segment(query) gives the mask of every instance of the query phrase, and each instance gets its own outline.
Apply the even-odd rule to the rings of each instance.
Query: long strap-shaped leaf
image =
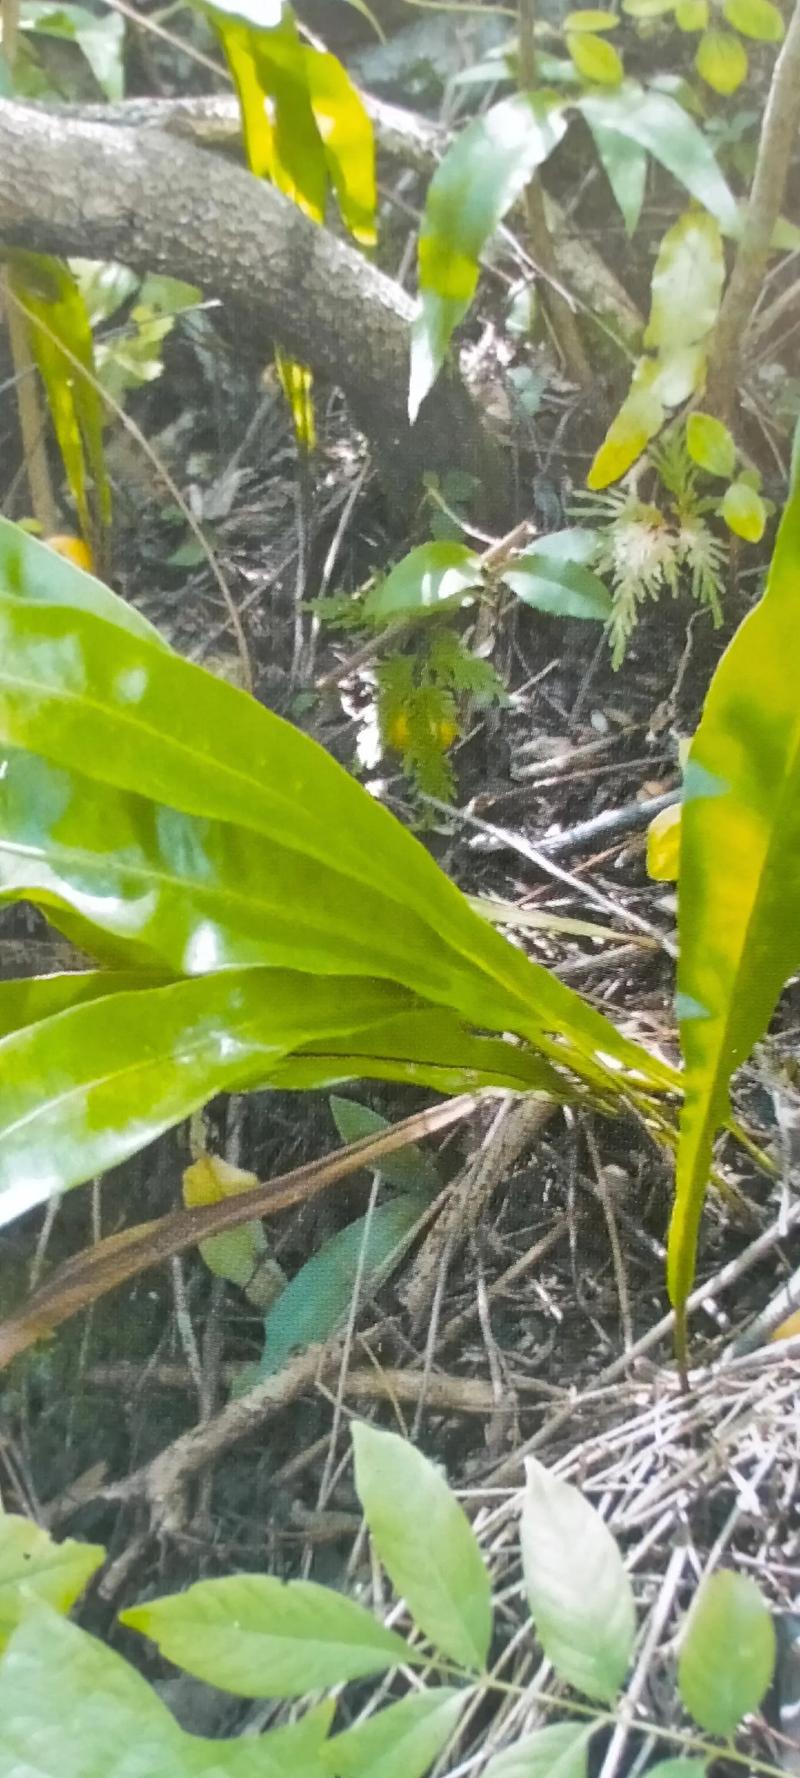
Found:
[[[3,985],[0,994],[0,1227],[35,1205],[125,1159],[221,1089],[266,1086],[328,1086],[363,1075],[405,1080],[447,1092],[491,1087],[569,1097],[570,1089],[544,1060],[510,1044],[471,1036],[452,1013],[423,1006],[394,983],[339,975],[312,977],[287,970],[226,970],[164,985],[131,990],[127,975],[95,972]],[[8,1029],[16,1014],[21,1028]]]
[[[764,597],[740,627],[714,676],[685,774],[680,856],[678,1005],[685,1070],[685,1090],[677,1166],[677,1188],[669,1242],[668,1286],[681,1323],[694,1272],[697,1238],[715,1134],[729,1113],[729,1079],[764,1031],[785,981],[800,967],[800,695],[797,672],[800,651],[800,439],[798,431],[790,496],[779,528]]]
[[[332,867],[353,884],[353,938],[359,938],[360,894],[368,889],[386,897],[399,924],[402,910],[415,913],[428,930],[419,955],[423,973],[432,960],[451,975],[450,1005],[477,1027],[513,1031],[537,1044],[544,1028],[566,1039],[565,1061],[585,1057],[592,1079],[610,1062],[662,1087],[674,1084],[673,1073],[617,1033],[612,1024],[542,968],[533,964],[477,916],[419,843],[313,741],[236,689],[92,609],[94,582],[80,602],[46,605],[25,597],[18,568],[14,596],[0,596],[0,742],[35,752],[69,770],[185,813],[243,827],[294,853],[303,864],[289,911],[297,923],[299,967],[319,968],[317,958],[302,959],[303,918],[310,866]],[[53,557],[52,575],[56,581],[61,564]],[[421,981],[415,984],[427,998],[431,989]]]

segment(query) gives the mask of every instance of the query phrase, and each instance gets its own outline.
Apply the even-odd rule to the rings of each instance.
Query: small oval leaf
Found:
[[[722,30],[708,29],[702,36],[695,59],[695,66],[702,79],[717,93],[726,96],[737,90],[746,77],[748,70],[748,59],[746,51],[738,38],[731,33]]]
[[[784,22],[778,7],[769,0],[724,0],[723,13],[728,23],[736,30],[748,37],[765,42],[780,42],[784,35]]]
[[[776,1639],[771,1614],[753,1578],[728,1571],[717,1571],[701,1583],[689,1614],[678,1663],[678,1682],[681,1698],[687,1710],[709,1734],[731,1736],[742,1718],[757,1708],[771,1681],[775,1663]]]
[[[608,10],[594,9],[583,9],[569,12],[563,21],[563,30],[568,33],[589,33],[610,31],[618,28],[620,21],[617,14]]]
[[[696,411],[689,415],[686,428],[686,441],[689,454],[693,462],[710,474],[730,479],[734,472],[736,456],[736,447],[732,436],[727,426],[715,417],[704,412]]]
[[[583,79],[601,86],[618,86],[624,78],[624,66],[618,51],[603,36],[579,31],[567,33],[567,46],[574,65]]]
[[[491,1584],[470,1522],[439,1470],[403,1438],[359,1422],[353,1428],[356,1486],[377,1554],[420,1629],[438,1649],[466,1668],[482,1670],[487,1658],[492,1628]]]
[[[589,1697],[610,1703],[618,1692],[628,1667],[635,1637],[636,1623],[632,1591],[618,1546],[601,1517],[577,1489],[550,1474],[534,1459],[526,1460],[526,1486],[521,1525],[522,1564],[527,1595],[538,1638],[559,1677]]]
[[[678,28],[685,33],[695,33],[707,29],[709,18],[709,11],[708,0],[678,0],[675,10],[675,21]]]
[[[424,544],[412,550],[392,569],[387,577],[373,586],[364,601],[364,613],[372,621],[383,624],[403,615],[436,608],[447,599],[462,599],[481,582],[480,558],[463,544],[447,539]]]
[[[519,557],[512,567],[504,570],[501,577],[519,599],[536,609],[556,616],[601,621],[607,621],[612,609],[611,596],[601,579],[590,569],[578,563],[551,558],[546,552],[549,539],[544,537],[542,552],[534,551]]]
[[[763,535],[766,523],[766,508],[759,493],[740,478],[731,484],[725,492],[721,509],[723,518],[731,531],[751,543],[758,542]]]

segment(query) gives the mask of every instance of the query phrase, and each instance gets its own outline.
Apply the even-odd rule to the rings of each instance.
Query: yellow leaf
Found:
[[[704,32],[695,59],[695,66],[702,79],[718,93],[726,96],[737,90],[746,77],[748,70],[747,54],[738,37],[729,32],[711,29]]]
[[[732,483],[726,491],[722,504],[722,516],[731,531],[750,543],[758,542],[762,536],[766,525],[766,510],[760,495],[745,481],[739,480]]]
[[[80,568],[90,573],[94,573],[94,566],[92,554],[88,544],[85,540],[79,537],[67,534],[54,534],[45,539],[48,547]]]
[[[587,81],[606,86],[618,86],[624,78],[624,66],[616,48],[600,36],[579,31],[567,33],[566,40],[568,51],[579,74]]]
[[[604,440],[593,460],[587,479],[587,488],[599,491],[623,476],[641,454],[647,444],[661,428],[664,420],[664,411],[661,401],[648,390],[642,389],[628,397],[613,420]]]
[[[708,0],[677,0],[675,11],[675,21],[678,28],[685,33],[692,33],[705,30],[708,24],[709,16]]]
[[[655,816],[647,829],[647,848],[646,863],[648,875],[655,881],[676,881],[678,877],[681,821],[681,803],[675,803]]]

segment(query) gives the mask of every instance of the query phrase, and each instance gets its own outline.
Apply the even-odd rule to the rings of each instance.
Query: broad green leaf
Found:
[[[641,454],[645,447],[661,428],[665,419],[664,409],[658,397],[648,390],[641,390],[628,396],[621,406],[593,460],[587,478],[587,487],[591,490],[603,489],[624,475]]]
[[[420,1193],[433,1197],[440,1188],[441,1181],[437,1165],[421,1147],[414,1144],[385,1156],[379,1163],[379,1171],[385,1182],[399,1190]],[[344,1144],[352,1143],[366,1136],[382,1132],[390,1127],[388,1121],[370,1108],[352,1099],[331,1095],[330,1106],[338,1134]]]
[[[550,1474],[540,1463],[526,1459],[526,1486],[520,1531],[525,1588],[538,1639],[559,1677],[590,1698],[609,1703],[617,1696],[630,1661],[637,1627],[633,1597],[618,1545],[598,1513],[577,1489]]]
[[[716,92],[727,97],[738,89],[747,76],[748,68],[747,52],[737,36],[730,32],[712,28],[703,33],[695,58],[695,67],[702,79]]]
[[[598,154],[629,235],[634,234],[640,218],[645,192],[647,172],[647,155],[642,147],[616,130],[609,129],[587,117],[586,121],[591,131]]]
[[[106,585],[49,548],[18,526],[0,516],[0,591],[26,601],[66,606],[73,611],[87,611],[171,653],[160,634],[135,608],[118,597]]]
[[[24,309],[32,352],[44,384],[53,425],[84,537],[90,544],[98,527],[109,524],[111,510],[111,497],[103,445],[103,402],[97,389],[92,336],[86,308],[75,279],[67,266],[53,258],[16,249],[9,254],[7,272],[10,288]]]
[[[27,753],[11,751],[3,756],[0,780],[0,897],[22,896],[42,907],[69,937],[98,956],[125,965],[137,962],[151,972],[192,975],[239,966],[303,967],[321,973],[391,977],[434,1000],[448,1001],[452,978],[445,956],[442,968],[422,920],[365,886],[359,890],[358,919],[354,920],[352,881],[334,870],[308,865],[289,846],[271,846],[247,829],[201,819],[115,790]],[[298,933],[297,904],[304,906],[302,942]]]
[[[800,478],[795,460],[790,494],[778,533],[763,599],[742,623],[715,672],[685,770],[680,863],[678,1001],[685,1084],[677,1162],[676,1194],[669,1239],[668,1278],[671,1299],[680,1316],[693,1279],[698,1231],[716,1131],[729,1113],[729,1079],[765,1031],[783,985],[800,966],[800,714],[795,677],[786,664],[800,658]]]
[[[718,419],[704,412],[696,411],[688,416],[686,427],[686,443],[690,458],[708,473],[719,477],[730,478],[734,472],[736,456],[736,447],[728,427]]]
[[[618,86],[624,78],[624,65],[617,49],[602,36],[582,31],[568,31],[566,38],[567,47],[578,73],[587,81],[604,86]]]
[[[155,976],[148,979],[144,972],[107,970],[57,973],[43,977],[22,978],[0,982],[0,1038],[80,1004],[133,989],[166,985],[167,978]]]
[[[393,1433],[379,1431],[362,1421],[353,1426],[356,1488],[377,1553],[398,1594],[402,1596],[416,1624],[435,1648],[466,1669],[482,1671],[487,1659],[492,1630],[491,1583],[471,1524],[440,1471],[409,1443]]]
[[[369,620],[383,624],[405,615],[436,609],[443,601],[454,600],[462,602],[481,582],[480,558],[464,545],[454,541],[442,540],[427,543],[414,549],[399,562],[385,578],[376,582],[364,600],[364,614]]]
[[[468,1689],[430,1687],[409,1695],[332,1738],[326,1745],[324,1756],[326,1768],[338,1778],[421,1778],[444,1748],[457,1726],[459,1717],[472,1694]]]
[[[548,553],[549,537],[542,538],[542,548],[533,550],[517,558],[512,567],[503,570],[501,578],[522,601],[536,609],[556,616],[606,621],[612,609],[611,597],[603,582],[592,570],[578,563],[551,558]]]
[[[569,12],[563,20],[562,29],[566,32],[592,33],[610,31],[618,28],[620,23],[618,14],[609,10],[595,9],[582,9]]]
[[[560,102],[553,93],[518,93],[496,105],[459,135],[440,163],[429,187],[419,245],[419,285],[421,304],[412,328],[409,412],[412,422],[439,372],[453,331],[468,309],[477,286],[480,256],[487,242],[538,167],[546,160],[565,133],[567,121]]]
[[[536,1730],[489,1759],[484,1771],[484,1778],[586,1778],[590,1738],[594,1732],[594,1724],[565,1721],[552,1723]]]
[[[258,1361],[246,1370],[246,1388],[281,1370],[292,1353],[332,1338],[347,1321],[357,1284],[362,1301],[379,1287],[399,1261],[408,1244],[408,1238],[425,1209],[426,1197],[402,1194],[378,1206],[327,1240],[316,1254],[304,1264],[270,1308],[264,1320],[264,1348]],[[236,1393],[242,1393],[241,1380]]]
[[[265,1574],[239,1574],[195,1583],[183,1592],[131,1607],[119,1614],[123,1623],[155,1641],[162,1655],[191,1674],[228,1692],[247,1697],[292,1697],[380,1672],[410,1659],[405,1640],[387,1629],[359,1604],[334,1590],[309,1581],[287,1581]]]
[[[629,78],[617,89],[586,94],[576,101],[577,108],[589,122],[617,131],[646,150],[685,187],[690,194],[717,219],[724,233],[735,237],[740,233],[741,223],[737,203],[721,172],[709,143],[699,126],[672,96],[654,89],[646,90]]]
[[[91,1577],[105,1560],[105,1550],[100,1546],[79,1543],[69,1538],[58,1544],[44,1530],[25,1518],[0,1512],[0,1651],[34,1599],[46,1602],[57,1611],[66,1613],[83,1591]],[[0,1750],[2,1746],[2,1723],[0,1723]]]
[[[780,9],[770,0],[723,0],[722,14],[732,27],[744,35],[759,41],[778,43],[784,37],[784,24]]]
[[[687,210],[663,237],[653,271],[650,319],[644,337],[645,345],[666,352],[700,341],[711,331],[717,319],[725,272],[722,242],[717,221],[707,211]]]
[[[675,22],[679,29],[686,33],[694,33],[703,31],[707,28],[709,19],[709,7],[708,0],[677,0],[675,11]]]
[[[20,19],[21,29],[73,41],[85,57],[100,88],[110,102],[120,101],[124,95],[124,18],[109,10],[97,15],[82,5],[61,3],[52,4],[52,0],[23,0]]]
[[[648,875],[655,881],[674,881],[678,878],[681,828],[681,803],[675,803],[657,814],[650,823],[647,830],[647,849],[646,866]]]
[[[709,1734],[731,1737],[742,1718],[757,1709],[772,1680],[776,1654],[776,1635],[771,1613],[755,1581],[749,1576],[721,1570],[706,1577],[699,1588],[690,1611],[681,1644],[678,1666],[678,1687],[684,1707]]]
[[[764,502],[757,491],[741,477],[729,485],[725,492],[720,510],[723,518],[731,531],[749,542],[754,543],[760,540],[765,530],[767,514]]]
[[[334,55],[306,46],[304,50],[310,103],[324,152],[331,184],[345,225],[356,240],[364,246],[373,246],[376,240],[376,208],[377,202],[374,136],[371,120],[362,100],[345,69]]]
[[[364,925],[359,898],[362,887],[389,897],[394,922],[416,913],[427,929],[417,957],[422,972],[448,979],[441,1003],[480,1028],[515,1032],[544,1048],[548,1032],[562,1035],[559,1057],[570,1067],[575,1053],[584,1056],[593,1077],[608,1060],[641,1073],[641,1080],[672,1084],[673,1072],[616,1032],[610,1022],[508,943],[477,916],[423,848],[316,744],[233,686],[86,611],[43,605],[0,594],[0,741],[45,755],[59,764],[178,811],[250,829],[295,855],[302,895],[292,897],[291,913],[308,904],[309,871],[334,859],[337,873],[353,882],[351,930],[356,946]],[[294,965],[306,966],[305,923],[297,921]],[[211,953],[195,955],[194,968],[217,966]],[[129,909],[134,924],[141,920],[141,908]],[[314,886],[310,904],[316,907],[320,895]]]
[[[43,1606],[30,1613],[14,1633],[0,1664],[0,1778],[157,1778],[300,1778],[325,1778],[329,1768],[321,1761],[333,1706],[324,1705],[290,1724],[258,1736],[211,1740],[183,1732],[152,1686],[113,1650]]]
[[[120,993],[68,1008],[0,1040],[0,1227],[29,1208],[124,1159],[226,1087],[245,1087],[268,1081],[273,1066],[312,1032],[333,1034],[375,1022],[408,997],[389,983],[253,969],[227,970],[167,986]]]

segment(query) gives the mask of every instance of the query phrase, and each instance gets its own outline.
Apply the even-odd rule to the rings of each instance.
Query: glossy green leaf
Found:
[[[409,997],[390,983],[253,969],[223,971],[162,987],[121,993],[77,1005],[0,1039],[0,1226],[62,1190],[116,1164],[226,1087],[245,1087],[270,1080],[271,1067],[314,1031],[318,1037],[366,1026]]]
[[[28,1519],[0,1512],[0,1651],[34,1599],[46,1602],[60,1613],[69,1611],[105,1558],[103,1547],[79,1543],[69,1539],[56,1544],[47,1532]],[[0,1762],[2,1758],[2,1724],[0,1724]]]
[[[707,28],[709,19],[709,7],[708,0],[677,0],[675,11],[675,22],[679,29],[686,33],[694,33],[703,31]]]
[[[650,319],[644,337],[645,345],[665,352],[697,342],[711,332],[717,319],[725,273],[722,241],[718,224],[710,213],[692,209],[685,212],[663,237],[653,271]]]
[[[589,122],[617,131],[650,153],[706,209],[716,218],[724,233],[737,237],[741,226],[737,203],[716,161],[711,146],[696,122],[673,97],[653,89],[646,90],[629,78],[617,89],[583,95],[575,104]]]
[[[227,683],[85,611],[43,605],[0,595],[0,741],[52,757],[67,771],[76,770],[174,810],[248,828],[295,855],[304,896],[290,907],[317,905],[314,865],[329,866],[333,850],[338,873],[353,883],[352,925],[355,941],[363,927],[359,897],[362,886],[388,896],[395,921],[416,913],[427,929],[417,960],[423,972],[449,978],[442,1001],[461,1017],[485,1029],[513,1031],[538,1043],[546,1032],[563,1033],[568,1045],[560,1052],[568,1066],[574,1053],[585,1055],[593,1074],[603,1056],[641,1072],[642,1080],[672,1082],[672,1072],[615,1032],[613,1025],[482,922],[421,846],[314,742]],[[305,966],[305,924],[297,921],[294,965]],[[215,966],[211,954],[195,959],[194,968]],[[131,908],[130,918],[139,924],[142,910]]]
[[[526,1459],[526,1486],[520,1531],[525,1588],[538,1640],[559,1677],[588,1697],[611,1704],[622,1685],[632,1654],[637,1626],[632,1591],[619,1548],[602,1518],[576,1488],[549,1473],[540,1463]]]
[[[467,1669],[482,1671],[485,1666],[492,1632],[491,1585],[472,1526],[439,1469],[404,1439],[357,1421],[353,1428],[356,1488],[377,1553],[398,1594],[402,1595],[416,1624],[437,1650]]]
[[[757,1708],[771,1683],[776,1659],[776,1637],[771,1612],[753,1578],[722,1569],[706,1577],[699,1588],[689,1614],[680,1649],[678,1668],[678,1687],[684,1707],[709,1734],[731,1737],[742,1718]]]
[[[84,537],[90,544],[98,525],[107,525],[110,519],[111,497],[103,445],[103,401],[97,390],[93,343],[86,307],[76,281],[68,267],[56,259],[15,249],[8,256],[7,274],[10,288],[24,310],[32,352],[45,388],[51,418]]]
[[[388,1630],[354,1600],[316,1583],[302,1580],[284,1581],[269,1574],[240,1574],[195,1583],[182,1592],[132,1607],[120,1613],[122,1623],[153,1639],[164,1656],[191,1674],[228,1692],[247,1697],[297,1697],[324,1687],[375,1674],[409,1659],[404,1639]]]
[[[587,121],[600,159],[629,235],[634,233],[639,221],[644,200],[647,174],[647,154],[641,146],[620,133],[594,121],[588,116]]]
[[[594,458],[587,476],[587,487],[592,490],[602,489],[620,478],[636,461],[646,446],[663,425],[665,416],[661,401],[650,390],[642,390],[629,395],[620,408]]]
[[[722,516],[731,531],[746,541],[753,543],[760,541],[765,529],[767,514],[765,504],[757,491],[741,477],[729,485],[724,494],[721,509]]]
[[[326,1745],[324,1757],[327,1768],[337,1778],[421,1778],[441,1753],[455,1730],[460,1716],[471,1695],[468,1690],[433,1686],[409,1695],[332,1738]]]
[[[722,14],[732,27],[744,35],[759,41],[779,43],[784,35],[784,22],[779,8],[769,0],[723,0]]]
[[[439,1189],[441,1182],[438,1169],[430,1155],[417,1145],[413,1144],[385,1156],[378,1165],[382,1180],[396,1189],[433,1197]],[[380,1133],[390,1127],[388,1120],[368,1107],[350,1098],[331,1095],[330,1107],[340,1139],[345,1144],[353,1143],[365,1136]]]
[[[437,609],[442,602],[450,600],[463,602],[481,583],[480,558],[464,545],[454,541],[442,540],[427,543],[412,550],[388,574],[371,588],[364,602],[364,614],[369,620],[382,624],[406,615]]]
[[[86,1778],[194,1778],[300,1778],[324,1778],[329,1769],[321,1761],[333,1706],[322,1705],[296,1722],[258,1736],[228,1740],[203,1738],[183,1732],[147,1680],[110,1648],[43,1606],[30,1614],[15,1631],[0,1664],[0,1778]]]
[[[700,411],[695,411],[688,416],[686,427],[686,442],[689,455],[696,464],[710,474],[729,479],[735,471],[736,447],[728,427],[716,417]]]
[[[477,286],[480,256],[490,237],[538,167],[546,160],[563,136],[567,125],[561,102],[549,92],[518,93],[491,108],[462,131],[443,158],[429,186],[419,245],[419,274],[420,308],[412,327],[409,411],[412,422],[441,368],[453,329],[467,312]]]
[[[484,1778],[587,1778],[589,1743],[595,1727],[579,1722],[564,1721],[552,1723],[536,1730],[489,1759],[484,1771]]]
[[[343,66],[334,55],[306,45],[304,51],[310,105],[322,144],[330,180],[344,224],[356,240],[364,246],[373,246],[376,240],[376,213],[377,201],[374,134],[371,120],[361,97]]]
[[[246,1388],[281,1370],[293,1353],[332,1338],[347,1321],[357,1286],[362,1301],[379,1287],[401,1258],[411,1233],[425,1209],[425,1196],[401,1194],[377,1206],[326,1241],[317,1253],[303,1265],[269,1310],[264,1321],[264,1346],[259,1360],[246,1371]]]
[[[678,1008],[685,1069],[685,1089],[677,1163],[676,1194],[669,1239],[668,1276],[671,1299],[680,1314],[692,1284],[699,1225],[716,1131],[729,1113],[729,1078],[765,1031],[783,985],[800,966],[800,715],[795,677],[786,664],[800,657],[800,476],[796,459],[790,495],[778,533],[764,596],[741,625],[714,675],[685,771],[679,886]]]
[[[535,549],[517,558],[512,567],[504,569],[501,578],[522,601],[536,609],[556,616],[606,621],[612,609],[611,596],[601,579],[590,569],[579,563],[559,560],[548,555],[549,538],[543,537],[541,550]]]
[[[143,972],[102,970],[55,973],[49,976],[24,978],[0,982],[0,1038],[80,1004],[133,989],[167,985],[167,978],[155,975],[149,979]]]
[[[0,516],[0,591],[25,601],[65,606],[73,611],[87,611],[170,652],[168,646],[157,630],[132,606],[115,595],[109,587],[49,548],[17,525]]]
[[[576,69],[583,79],[598,85],[615,87],[624,80],[624,66],[618,51],[605,37],[582,31],[569,31],[566,38],[567,47]]]
[[[746,78],[748,70],[747,52],[737,36],[730,32],[711,28],[703,33],[695,58],[695,66],[702,79],[717,93],[727,96],[735,92]]]

